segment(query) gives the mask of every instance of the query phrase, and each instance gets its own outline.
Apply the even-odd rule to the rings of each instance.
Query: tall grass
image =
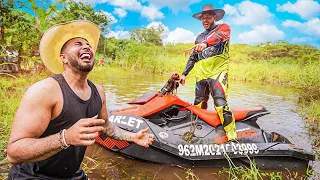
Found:
[[[269,62],[263,61],[259,61],[255,62],[233,63],[231,62],[230,66],[230,78],[241,81],[256,81],[275,84],[290,84],[296,87],[320,86],[320,68],[316,68],[316,65],[311,65],[303,66],[295,64],[287,64],[283,63],[275,64]]]
[[[8,139],[11,129],[11,127],[15,112],[19,105],[21,99],[27,88],[33,83],[47,76],[48,73],[43,73],[32,76],[28,75],[18,75],[16,79],[9,76],[0,76],[0,115],[1,113],[0,120],[0,158],[0,179],[5,179],[6,176],[10,167],[5,157],[5,149],[7,145]]]
[[[21,99],[27,88],[32,84],[37,81],[46,77],[48,73],[41,73],[43,74],[38,74],[34,76],[26,75],[20,75],[16,77],[18,78],[5,77],[1,77],[0,80],[0,115],[1,113],[0,120],[0,135],[1,143],[0,150],[2,153],[6,145],[8,136],[10,132],[11,128],[12,121],[14,117],[15,112],[17,109]]]

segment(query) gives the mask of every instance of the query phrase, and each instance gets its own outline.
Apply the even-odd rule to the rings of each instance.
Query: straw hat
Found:
[[[216,15],[216,19],[214,20],[218,21],[220,20],[224,17],[225,11],[222,9],[214,9],[214,6],[211,4],[207,4],[202,7],[202,11],[197,13],[192,16],[193,17],[199,20],[201,20],[202,15],[206,13],[212,13]]]
[[[97,48],[100,35],[100,28],[95,24],[89,21],[85,20],[77,20],[71,21],[66,23],[58,24],[52,27],[45,32],[41,39],[40,44],[40,55],[43,62],[46,67],[53,73],[58,74],[63,72],[63,64],[60,58],[60,53],[61,49],[66,42],[71,39],[78,37],[86,39],[92,47],[94,52],[95,52]]]

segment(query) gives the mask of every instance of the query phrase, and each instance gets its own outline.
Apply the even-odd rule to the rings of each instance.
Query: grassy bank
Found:
[[[0,133],[1,144],[0,148],[1,152],[2,152],[6,144],[8,136],[9,135],[14,114],[17,109],[21,99],[27,88],[33,83],[41,79],[47,75],[42,73],[43,74],[31,75],[18,75],[16,79],[11,77],[5,76],[1,76],[0,79],[0,100],[1,98],[0,105],[0,128],[1,126]]]
[[[6,175],[7,176],[9,165],[5,158],[4,150],[7,144],[8,139],[10,132],[13,118],[16,111],[18,107],[22,97],[28,87],[35,82],[47,76],[47,72],[34,75],[29,74],[23,75],[17,75],[17,79],[9,76],[3,76],[5,75],[0,76],[0,115],[1,113],[0,120],[0,150],[1,154],[0,155],[0,179],[5,179]]]

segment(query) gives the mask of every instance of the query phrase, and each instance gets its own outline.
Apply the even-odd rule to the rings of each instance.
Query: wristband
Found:
[[[60,131],[59,136],[59,141],[62,149],[67,149],[70,145],[67,144],[65,138],[65,133],[66,129],[64,129]]]

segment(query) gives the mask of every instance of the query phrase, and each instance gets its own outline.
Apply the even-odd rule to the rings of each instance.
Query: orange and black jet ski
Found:
[[[315,161],[315,155],[298,148],[285,137],[277,133],[273,132],[269,133],[262,130],[256,122],[259,117],[266,115],[270,113],[266,108],[261,105],[256,107],[240,109],[232,109],[236,120],[237,135],[238,139],[229,143],[216,111],[202,109],[197,106],[188,104],[173,93],[179,85],[179,74],[174,74],[159,92],[146,94],[129,102],[132,106],[128,108],[121,109],[109,112],[109,121],[113,122],[126,131],[137,132],[142,129],[148,127],[151,129],[147,132],[154,134],[155,138],[153,143],[149,148],[145,148],[130,142],[117,140],[101,135],[95,139],[100,144],[113,151],[115,151],[129,157],[152,162],[167,164],[172,164],[189,167],[229,167],[231,164],[235,166],[250,166],[250,163],[254,163],[258,169],[283,169],[296,170],[305,169],[308,165],[309,161]]]

